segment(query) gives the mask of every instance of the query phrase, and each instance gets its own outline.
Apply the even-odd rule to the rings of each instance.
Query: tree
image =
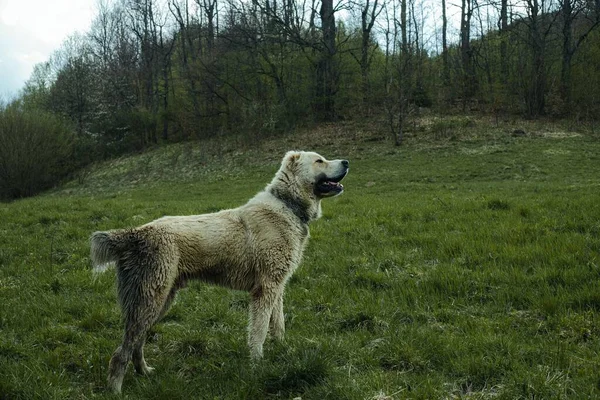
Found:
[[[473,0],[461,0],[461,12],[460,35],[460,57],[462,70],[463,102],[463,111],[466,106],[466,102],[475,94],[477,85],[473,62],[473,54],[471,46],[471,20],[473,13]]]
[[[50,106],[49,94],[54,79],[54,75],[50,61],[46,61],[35,65],[32,73],[29,79],[25,83],[25,85],[21,93],[21,99],[22,107],[27,110],[49,110]]]
[[[330,121],[334,120],[336,116],[335,105],[335,95],[337,91],[338,69],[335,57],[337,53],[336,38],[336,33],[335,10],[333,4],[333,0],[321,0],[321,6],[319,14],[321,19],[322,41],[322,46],[320,58],[317,64],[316,79],[316,113],[319,120],[326,121]]]
[[[530,62],[525,84],[525,102],[528,116],[536,117],[545,113],[545,100],[547,92],[547,77],[546,48],[557,14],[550,14],[552,0],[525,0],[527,16],[524,20],[527,29],[526,38],[530,53]]]
[[[94,98],[95,114],[91,130],[98,143],[99,153],[111,156],[126,151],[143,148],[144,139],[136,130],[137,120],[136,110],[139,106],[140,96],[138,81],[139,75],[140,57],[138,42],[130,27],[130,23],[125,1],[110,4],[100,1],[98,5],[96,16],[87,35],[87,43],[94,72],[94,81],[97,91]]]
[[[509,72],[508,67],[508,54],[507,50],[508,42],[508,0],[501,0],[500,19],[499,23],[500,27],[500,34],[501,38],[500,47],[500,78],[502,83],[506,84],[508,77]]]
[[[178,28],[174,38],[179,40],[178,53],[180,56],[179,68],[183,70],[183,74],[186,81],[186,90],[189,99],[191,99],[193,110],[193,116],[197,119],[201,118],[200,106],[198,100],[197,80],[196,73],[192,70],[196,63],[195,60],[199,52],[196,48],[198,42],[195,38],[193,33],[194,29],[191,25],[188,0],[185,0],[181,5],[177,0],[173,0],[168,3],[170,11],[176,21]]]
[[[66,65],[60,70],[50,92],[51,105],[51,109],[73,121],[75,125],[76,133],[80,136],[86,135],[95,116],[96,103],[94,98],[96,93],[94,74],[92,65],[86,62],[85,57],[81,56],[67,60]]]
[[[369,71],[373,57],[374,52],[370,51],[371,47],[377,48],[377,43],[374,44],[372,38],[372,30],[377,18],[384,8],[379,2],[379,0],[373,0],[372,4],[370,0],[364,0],[363,4],[356,4],[360,8],[361,18],[361,36],[360,57],[353,55],[360,65],[362,97],[363,107],[368,110],[371,104],[370,100]]]
[[[441,0],[442,8],[442,72],[443,82],[444,86],[448,87],[450,83],[449,64],[449,60],[447,34],[448,25],[446,4],[446,0]]]
[[[580,46],[588,37],[591,32],[599,26],[600,22],[599,7],[595,10],[590,10],[585,2],[581,0],[559,0],[559,4],[562,22],[562,55],[561,60],[560,91],[561,97],[564,103],[564,111],[569,112],[571,108],[571,98],[572,76],[571,71],[573,58]],[[574,25],[579,21],[578,27]]]
[[[397,18],[397,2],[393,0],[391,14],[386,4],[386,60],[385,64],[386,74],[385,90],[386,94],[384,102],[388,124],[395,146],[400,146],[404,139],[404,127],[409,111],[409,100],[412,94],[413,69],[413,55],[409,45],[408,36],[408,29],[410,21],[407,17],[407,0],[400,0],[400,19]]]

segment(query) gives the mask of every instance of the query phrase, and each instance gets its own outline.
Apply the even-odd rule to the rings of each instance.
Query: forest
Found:
[[[100,0],[90,31],[70,36],[47,62],[38,64],[18,97],[0,105],[0,198],[17,198],[31,195],[50,186],[63,177],[91,162],[172,142],[241,135],[251,142],[316,123],[371,119],[385,129],[392,144],[400,146],[411,119],[425,109],[444,114],[475,112],[501,117],[509,114],[530,119],[545,117],[592,121],[600,114],[600,0],[434,0],[250,0]]]

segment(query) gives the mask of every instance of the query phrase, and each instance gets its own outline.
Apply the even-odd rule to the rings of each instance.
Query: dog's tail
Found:
[[[116,230],[111,231],[98,231],[93,233],[90,238],[90,256],[93,268],[95,273],[105,272],[109,268],[114,267],[124,249],[123,235],[124,231]]]

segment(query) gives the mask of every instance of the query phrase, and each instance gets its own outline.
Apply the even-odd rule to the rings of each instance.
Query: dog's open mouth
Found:
[[[323,196],[331,196],[339,194],[343,192],[344,186],[340,182],[345,176],[347,173],[347,169],[344,173],[336,177],[325,177],[319,180],[316,185],[316,190],[318,195]]]

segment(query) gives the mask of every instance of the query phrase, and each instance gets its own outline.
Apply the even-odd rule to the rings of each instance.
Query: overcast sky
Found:
[[[96,0],[0,0],[0,98],[7,99],[17,94],[29,77],[36,63],[47,61],[54,50],[58,49],[63,40],[69,35],[77,31],[82,33],[87,32],[96,9]]]

